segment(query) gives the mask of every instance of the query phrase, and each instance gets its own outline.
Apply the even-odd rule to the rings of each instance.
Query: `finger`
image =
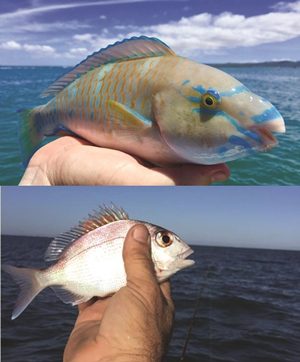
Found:
[[[171,285],[169,281],[166,281],[160,284],[160,288],[165,299],[168,305],[172,308],[174,308],[174,305],[173,300],[171,294]]]
[[[208,165],[198,165],[187,164],[183,165],[179,165],[174,167],[156,168],[154,170],[165,177],[167,177],[172,181],[174,185],[208,185],[214,182],[218,182],[227,180],[230,175],[230,171],[226,164]]]
[[[94,297],[92,298],[86,302],[79,304],[78,303],[78,308],[79,312],[82,312],[83,311],[95,303],[98,299],[97,297]]]
[[[85,321],[89,321],[93,320],[100,321],[103,317],[104,313],[110,302],[111,297],[110,297],[102,299],[94,298],[91,301],[83,303],[79,305],[78,304],[79,313],[76,324],[77,323],[81,323]]]
[[[171,167],[157,167],[151,168],[142,161],[137,158],[120,151],[94,146],[84,140],[66,135],[48,144],[37,151],[31,160],[20,183],[22,185],[105,185],[207,185],[213,182],[226,180],[230,174],[228,167],[224,164],[214,165],[208,166],[188,164]]]
[[[65,136],[55,140],[47,144],[36,151],[30,160],[28,165],[20,182],[19,185],[54,185],[58,184],[58,180],[56,180],[57,168],[57,164],[59,159],[63,157],[64,154],[74,147],[89,144],[87,141],[77,138],[69,136]]]
[[[148,229],[142,224],[138,224],[131,228],[128,233],[125,240],[123,250],[123,256],[125,269],[127,277],[127,285],[130,284],[134,285],[142,289],[149,285],[151,283],[157,286],[157,283],[153,264],[151,256],[151,248],[150,237]]]
[[[168,299],[171,297],[171,286],[169,281],[165,281],[160,284],[160,287],[165,298]]]

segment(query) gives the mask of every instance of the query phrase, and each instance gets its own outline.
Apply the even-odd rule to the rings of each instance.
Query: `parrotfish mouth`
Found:
[[[265,151],[272,148],[273,147],[278,143],[276,138],[268,127],[264,126],[256,126],[258,125],[250,127],[250,130],[256,134],[258,136],[259,140],[254,148],[263,151]]]
[[[250,127],[249,130],[258,136],[258,141],[255,148],[261,151],[264,151],[269,149],[275,146],[278,142],[276,138],[273,133],[283,133],[285,132],[285,128],[284,121],[281,119],[277,119],[279,120],[275,120],[260,124],[257,124]]]

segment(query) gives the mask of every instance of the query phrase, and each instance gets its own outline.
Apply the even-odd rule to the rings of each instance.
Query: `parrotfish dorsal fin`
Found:
[[[128,215],[122,208],[118,208],[112,204],[111,207],[104,206],[100,208],[92,214],[89,214],[88,218],[81,221],[78,225],[74,227],[69,231],[61,234],[56,237],[50,244],[45,254],[45,261],[51,264],[59,259],[61,255],[64,251],[70,244],[89,232],[102,226],[116,221],[129,219]]]
[[[120,41],[101,49],[89,56],[87,58],[77,65],[69,72],[59,78],[43,92],[41,96],[44,97],[57,94],[58,93],[72,82],[78,77],[86,73],[90,70],[105,64],[113,62],[117,62],[134,59],[149,57],[154,57],[168,55],[175,55],[175,53],[164,43],[158,39],[144,36],[134,37]]]

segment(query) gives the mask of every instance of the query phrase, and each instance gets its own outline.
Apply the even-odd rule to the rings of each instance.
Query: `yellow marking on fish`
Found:
[[[128,63],[124,63],[123,65],[122,63],[122,68],[123,72],[121,73],[122,83],[120,90],[121,102],[122,103],[124,104],[126,101],[126,94],[125,90],[126,82],[126,75],[128,71],[128,67],[129,65]]]
[[[131,96],[130,103],[130,107],[133,109],[135,109],[136,101],[136,90],[134,93],[133,88],[133,86],[136,85],[137,69],[137,61],[132,61],[131,68],[131,72],[130,76],[129,76],[131,80],[130,82],[130,86],[128,91]]]
[[[75,105],[74,109],[75,109],[76,118],[79,119],[80,117],[80,112],[79,101],[81,98],[81,88],[82,80],[80,77],[77,82],[77,91],[75,99]]]
[[[91,81],[92,75],[88,73],[89,75],[89,77],[87,81],[87,89],[86,100],[86,104],[87,110],[86,110],[88,117],[87,117],[90,121],[91,119],[91,114],[90,103],[91,91],[91,87],[92,83]]]
[[[153,93],[152,92],[152,86],[150,90],[149,85],[150,84],[152,84],[149,81],[150,75],[152,74],[153,64],[154,63],[151,59],[151,61],[148,60],[149,64],[148,69],[145,74],[140,83],[140,87],[142,92],[143,90],[143,94],[141,98],[141,111],[144,113],[146,110],[146,102],[148,99],[149,94]]]
[[[103,125],[106,132],[110,132],[109,118],[108,111],[108,103],[107,105],[108,99],[108,88],[110,84],[110,80],[111,72],[110,70],[105,76],[104,79],[103,96],[103,100],[102,107],[104,112],[103,117],[104,125]],[[107,75],[110,74],[110,76]]]
[[[104,79],[105,75],[103,75],[102,74],[106,71],[105,70],[103,66],[97,72],[97,79],[98,77],[97,85],[95,91],[96,95],[93,103],[94,111],[96,111],[97,117],[96,123],[97,121],[99,125],[100,125],[102,130],[104,129],[103,115],[102,110],[102,97],[103,99],[102,91],[104,84]],[[100,88],[98,92],[97,94],[96,91],[98,87],[99,81],[100,83]],[[98,103],[98,107],[96,109],[96,104],[98,97],[100,98]],[[100,79],[100,76],[101,74],[102,76]]]
[[[112,90],[112,98],[116,99],[118,95],[117,94],[117,88],[119,84],[121,76],[121,68],[119,65],[116,73],[116,76],[115,83]]]
[[[94,114],[94,121],[96,124],[98,120],[99,122],[100,117],[98,117],[100,107],[96,108],[96,102],[98,98],[99,96],[100,98],[100,91],[98,94],[96,91],[98,88],[99,82],[101,87],[102,87],[102,80],[98,79],[99,71],[100,70],[94,70],[93,82],[95,82],[95,85],[93,91],[93,97],[92,107]],[[99,103],[100,105],[100,102]]]

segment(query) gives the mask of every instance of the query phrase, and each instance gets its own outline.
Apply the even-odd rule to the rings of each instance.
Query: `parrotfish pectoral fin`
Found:
[[[20,123],[19,133],[19,137],[22,154],[23,162],[24,167],[28,164],[29,160],[35,151],[36,151],[44,136],[41,132],[38,131],[35,116],[34,110],[23,110],[21,113],[22,119]]]
[[[129,128],[127,129],[138,128],[144,128],[144,129],[148,128],[152,126],[152,121],[148,119],[136,111],[127,106],[115,101],[111,100],[109,100],[109,105],[112,113],[115,118],[119,120],[123,128]]]
[[[11,276],[20,287],[21,289],[20,293],[16,302],[14,310],[11,318],[12,320],[18,317],[25,309],[39,292],[44,289],[44,285],[42,285],[39,278],[37,277],[40,271],[36,269],[18,268],[13,266],[7,265],[3,265],[2,268],[4,271],[11,275]]]
[[[91,70],[104,64],[148,57],[154,57],[168,55],[175,55],[175,53],[164,43],[158,39],[144,36],[134,37],[117,42],[92,54],[76,66],[69,72],[56,80],[52,85],[42,93],[41,97],[46,97],[51,95],[55,95],[71,83],[77,78]]]

